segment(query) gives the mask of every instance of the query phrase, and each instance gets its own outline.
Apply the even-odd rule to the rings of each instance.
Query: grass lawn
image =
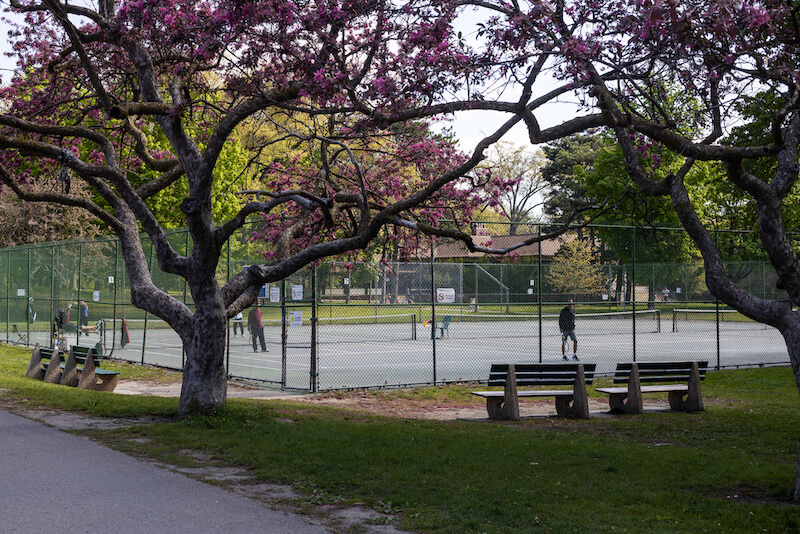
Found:
[[[81,431],[115,448],[142,457],[179,465],[202,461],[245,468],[255,481],[290,484],[302,495],[299,506],[360,503],[399,516],[398,527],[414,532],[449,533],[594,532],[694,533],[699,532],[800,532],[800,507],[789,503],[793,488],[800,422],[800,400],[790,368],[776,368],[710,372],[703,384],[705,412],[690,414],[661,412],[632,416],[568,420],[536,417],[517,422],[447,421],[392,417],[371,412],[290,401],[229,400],[225,412],[215,417],[174,418],[178,399],[124,396],[51,385],[23,377],[31,351],[0,346],[0,386],[4,406],[46,407],[109,417],[156,416],[160,422],[112,430]],[[463,385],[410,391],[374,392],[387,403],[417,402],[480,404]],[[124,378],[159,379],[160,371],[106,362],[102,365],[122,370]]]

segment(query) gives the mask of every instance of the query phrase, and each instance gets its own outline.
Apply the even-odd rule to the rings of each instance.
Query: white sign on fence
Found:
[[[292,288],[292,300],[302,300],[303,298],[303,285],[293,285]]]
[[[455,288],[437,288],[436,291],[437,298],[437,302],[442,303],[455,303]]]
[[[280,288],[278,287],[272,287],[269,291],[269,301],[275,303],[280,302]]]
[[[291,311],[290,314],[290,326],[302,326],[302,320],[303,312],[301,311]]]

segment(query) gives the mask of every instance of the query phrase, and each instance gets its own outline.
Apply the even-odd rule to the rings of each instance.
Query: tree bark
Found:
[[[226,321],[223,309],[205,309],[197,311],[193,321],[195,325],[188,339],[183,340],[186,356],[178,412],[180,416],[196,413],[212,415],[225,405],[227,388],[227,375],[224,363],[225,347]]]
[[[789,352],[791,365],[793,370],[797,389],[800,393],[800,319],[796,312],[790,311],[786,315],[786,322],[780,330],[785,340]],[[798,438],[798,452],[796,464],[796,473],[795,486],[793,496],[793,500],[800,503],[800,435]]]

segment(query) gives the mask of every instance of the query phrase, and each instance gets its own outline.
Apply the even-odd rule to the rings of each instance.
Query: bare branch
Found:
[[[108,226],[116,231],[120,231],[122,226],[118,220],[95,203],[87,199],[68,195],[51,192],[35,192],[27,191],[19,186],[16,181],[12,178],[6,167],[0,164],[0,181],[6,185],[22,200],[33,202],[49,202],[69,206],[82,208],[98,218]]]

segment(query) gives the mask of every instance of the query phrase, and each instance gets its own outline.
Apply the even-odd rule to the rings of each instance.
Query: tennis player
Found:
[[[573,308],[573,301],[571,298],[565,307],[561,311],[559,317],[559,326],[562,336],[562,357],[564,361],[568,360],[566,353],[566,343],[568,338],[573,339],[573,360],[578,361],[577,352],[577,338],[575,332],[575,314]]]

